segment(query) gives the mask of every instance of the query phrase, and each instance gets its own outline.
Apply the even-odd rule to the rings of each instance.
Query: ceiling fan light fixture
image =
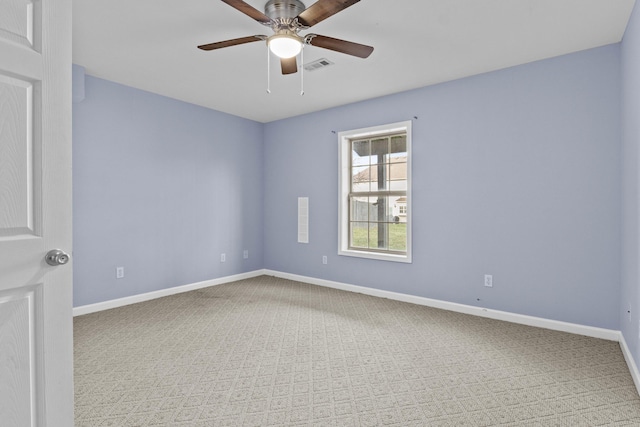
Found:
[[[289,34],[275,34],[267,39],[267,41],[270,51],[277,56],[284,59],[291,58],[298,55],[302,49],[302,39],[297,36]]]

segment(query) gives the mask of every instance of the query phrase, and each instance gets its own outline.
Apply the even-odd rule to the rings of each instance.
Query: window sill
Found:
[[[376,252],[371,252],[355,250],[339,250],[338,255],[347,256],[370,259],[375,260],[395,262],[406,263],[412,263],[411,256],[410,254],[404,255],[389,254]]]

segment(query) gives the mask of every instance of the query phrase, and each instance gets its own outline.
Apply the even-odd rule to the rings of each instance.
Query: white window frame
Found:
[[[412,121],[405,121],[389,124],[340,132],[338,133],[339,153],[339,198],[338,205],[339,209],[338,234],[338,255],[348,256],[395,262],[412,263],[412,220],[411,215],[413,211],[411,207],[412,200],[411,191],[411,166],[412,162],[411,147],[412,134],[411,129]],[[368,138],[398,132],[406,132],[407,162],[407,208],[406,222],[407,226],[407,247],[406,254],[399,254],[369,251],[365,249],[354,249],[349,247],[349,207],[348,198],[350,191],[351,176],[350,163],[350,141],[359,138]]]

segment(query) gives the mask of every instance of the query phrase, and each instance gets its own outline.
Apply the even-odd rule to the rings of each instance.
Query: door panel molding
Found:
[[[3,356],[0,360],[0,381],[4,398],[0,400],[0,418],[9,425],[37,425],[39,409],[43,403],[42,364],[42,355],[37,353],[37,349],[42,347],[41,343],[42,337],[41,329],[42,321],[37,308],[41,305],[38,300],[42,295],[41,291],[42,283],[34,286],[18,288],[8,291],[0,292],[0,352]]]
[[[0,237],[26,235],[38,236],[42,227],[41,209],[35,209],[39,204],[41,187],[39,179],[40,161],[40,140],[34,137],[34,100],[34,88],[31,82],[0,73],[0,137],[3,143],[0,147],[0,202],[6,206],[0,213]]]
[[[19,44],[30,47],[34,47],[34,29],[35,13],[36,9],[32,1],[16,0],[3,0],[0,4],[0,37]]]

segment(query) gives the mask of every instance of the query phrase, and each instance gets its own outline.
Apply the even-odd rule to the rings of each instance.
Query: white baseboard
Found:
[[[176,294],[204,288],[255,277],[266,274],[264,270],[255,270],[255,271],[194,283],[155,291],[92,304],[76,307],[73,308],[73,317],[119,307]]]
[[[176,294],[255,277],[262,275],[267,275],[295,281],[373,296],[462,313],[520,324],[571,333],[623,343],[621,331],[600,328],[524,315],[428,298],[349,284],[265,269],[179,286],[107,301],[77,307],[73,307],[73,315],[77,316],[128,305]]]
[[[622,333],[619,333],[619,342],[623,355],[628,367],[636,388],[640,395],[640,373],[630,350]]]
[[[286,279],[368,295],[400,301],[472,315],[515,323],[582,335],[597,338],[618,342],[621,335],[619,331],[559,321],[513,313],[456,303],[399,293],[320,279],[270,270],[264,270],[264,274]]]

